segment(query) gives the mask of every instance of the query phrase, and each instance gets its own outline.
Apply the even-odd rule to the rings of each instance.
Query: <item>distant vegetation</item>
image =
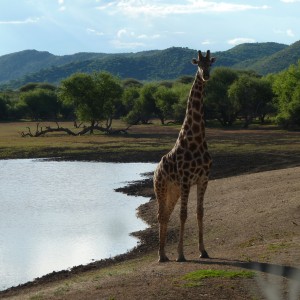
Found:
[[[5,121],[22,119],[39,121],[44,120],[71,120],[77,122],[86,122],[90,125],[83,133],[92,132],[96,129],[110,133],[113,119],[123,119],[128,125],[139,124],[147,124],[154,118],[158,118],[162,124],[173,123],[181,123],[185,115],[187,98],[194,76],[183,76],[175,80],[148,82],[144,83],[135,79],[121,79],[107,72],[95,72],[91,74],[83,73],[76,73],[66,78],[57,86],[47,83],[28,83],[16,91],[4,91],[0,93],[0,121]],[[221,126],[229,127],[239,123],[246,128],[254,121],[262,123],[275,122],[286,128],[300,127],[300,62],[279,73],[263,77],[251,71],[240,71],[224,67],[215,68],[210,80],[206,85],[205,104],[206,120],[209,122],[217,120]]]
[[[181,123],[185,115],[187,97],[196,71],[195,67],[190,63],[197,51],[186,48],[172,48],[164,50],[147,51],[136,53],[113,54],[93,53],[79,53],[72,55],[56,56],[49,53],[29,50],[2,56],[0,58],[0,80],[2,87],[0,94],[0,121],[19,120],[72,120],[76,122],[87,122],[90,129],[83,132],[91,132],[95,129],[111,133],[112,119],[121,119],[128,124],[147,124],[154,118],[160,119],[161,124]],[[207,121],[218,121],[221,126],[228,127],[238,123],[247,128],[253,121],[263,123],[274,122],[286,128],[300,126],[300,41],[290,46],[274,43],[256,43],[239,45],[227,51],[215,53],[217,61],[210,80],[207,84],[204,102]]]
[[[189,61],[196,55],[196,50],[185,48],[174,47],[163,50],[157,50],[134,53],[107,54],[101,53],[79,53],[72,55],[56,56],[47,52],[41,52],[34,50],[27,50],[2,56],[0,56],[0,89],[17,89],[30,82],[45,82],[57,85],[64,79],[75,73],[89,73],[106,71],[121,79],[130,78],[134,78],[141,81],[150,81],[173,80],[185,75],[194,75],[195,70]],[[265,75],[271,73],[276,73],[288,68],[292,64],[296,64],[300,56],[300,41],[299,41],[290,46],[276,43],[248,43],[237,46],[229,50],[215,53],[213,54],[219,58],[214,66],[246,70],[253,70],[260,75]]]

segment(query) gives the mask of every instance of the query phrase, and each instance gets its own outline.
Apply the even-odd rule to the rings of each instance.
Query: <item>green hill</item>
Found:
[[[79,53],[71,55],[56,56],[47,52],[41,52],[34,50],[27,50],[2,56],[0,56],[0,85],[4,88],[17,88],[29,82],[47,82],[57,84],[63,79],[77,72],[85,72],[90,73],[96,71],[107,71],[122,78],[135,78],[142,81],[159,80],[170,80],[175,79],[183,75],[193,75],[195,72],[195,67],[190,63],[192,58],[197,56],[197,51],[192,49],[177,47],[174,47],[163,50],[154,50],[135,53],[106,54],[104,53]],[[271,42],[267,43],[247,43],[236,46],[226,51],[221,51],[213,53],[217,58],[216,66],[222,66],[231,67],[237,69],[251,69],[262,75],[283,70],[295,63],[300,59],[300,40],[290,46]]]
[[[253,70],[255,70],[259,73],[263,74],[280,72],[288,67],[292,64],[296,64],[300,58],[300,41],[298,41],[291,45],[292,46],[287,47],[282,50],[277,52],[270,56],[265,58],[265,59],[257,62],[252,66]]]

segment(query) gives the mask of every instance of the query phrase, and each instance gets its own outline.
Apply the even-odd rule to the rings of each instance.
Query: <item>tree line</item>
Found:
[[[61,81],[60,85],[56,86],[46,83],[30,83],[23,86],[17,91],[5,91],[0,93],[0,121],[25,119],[38,121],[43,120],[71,120],[79,122],[88,122],[92,132],[99,124],[108,130],[112,127],[112,119],[122,119],[129,124],[148,124],[152,118],[158,118],[163,125],[169,122],[181,123],[184,119],[187,99],[194,76],[183,76],[174,81],[148,82],[144,83],[134,79],[121,80],[108,72],[96,72],[91,74],[81,73],[76,73]],[[204,99],[206,121],[217,120],[221,126],[228,127],[240,122],[247,128],[255,119],[264,124],[267,118],[286,128],[300,126],[300,60],[297,65],[292,65],[286,70],[279,73],[262,77],[251,71],[239,71],[223,67],[215,68],[206,86]]]

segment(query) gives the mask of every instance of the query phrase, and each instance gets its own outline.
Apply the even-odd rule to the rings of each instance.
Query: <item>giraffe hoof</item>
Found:
[[[176,261],[179,262],[186,262],[186,260],[184,256],[181,256],[177,258]]]
[[[205,250],[201,252],[200,257],[201,258],[209,258],[209,255],[208,254]]]

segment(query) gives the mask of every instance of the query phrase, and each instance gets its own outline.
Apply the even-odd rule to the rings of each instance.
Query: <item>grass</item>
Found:
[[[142,135],[137,132],[131,132],[126,135],[121,135],[112,136],[98,133],[91,135],[78,136],[74,137],[59,133],[52,133],[45,136],[36,138],[32,137],[21,137],[20,132],[26,129],[27,126],[31,127],[34,132],[35,122],[17,122],[15,123],[4,123],[0,124],[0,159],[13,158],[30,158],[53,157],[67,157],[72,158],[81,156],[87,158],[91,157],[96,160],[101,160],[111,156],[113,160],[123,159],[122,156],[127,153],[131,154],[138,153],[147,153],[155,151],[167,151],[171,146],[166,144],[166,140],[161,140],[159,136],[153,136],[150,134]],[[62,122],[61,126],[70,128],[73,126],[72,123]],[[120,123],[114,128],[123,127]],[[43,124],[45,126],[51,124],[47,122]],[[50,125],[56,126],[54,123]]]
[[[213,270],[211,269],[205,270],[201,269],[203,270],[199,270],[192,272],[188,273],[181,278],[185,281],[184,287],[193,287],[201,285],[201,281],[205,279],[217,278],[226,279],[246,278],[246,279],[255,277],[255,273],[250,271],[242,271],[220,270]]]
[[[281,242],[282,243],[274,244],[275,243],[271,244],[270,243],[267,247],[267,251],[268,250],[271,252],[281,252],[279,251],[284,250],[290,247],[291,245],[291,243]]]
[[[10,123],[0,123],[0,159],[17,158],[57,158],[83,160],[112,161],[159,161],[160,157],[172,148],[177,138],[181,125],[162,126],[157,123],[149,125],[141,125],[131,127],[127,134],[111,135],[96,133],[92,135],[76,136],[69,136],[64,133],[50,133],[43,137],[21,137],[20,133],[30,127],[33,132],[36,127],[36,122],[14,122]],[[206,133],[208,142],[209,150],[215,158],[216,155],[245,155],[249,154],[284,155],[294,155],[300,152],[300,136],[298,132],[290,132],[274,129],[265,129],[263,128],[248,130],[208,128]],[[120,121],[113,121],[113,129],[125,128],[125,124]],[[60,122],[60,126],[72,128],[74,123],[68,122]],[[56,123],[44,122],[40,126],[51,126],[56,127]]]

